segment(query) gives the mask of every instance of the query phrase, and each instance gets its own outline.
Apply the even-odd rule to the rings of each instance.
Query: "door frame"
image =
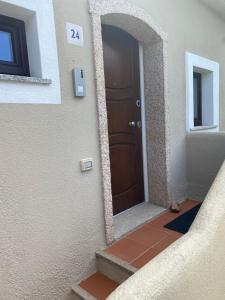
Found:
[[[89,11],[91,16],[93,40],[93,47],[95,67],[96,89],[99,128],[100,164],[101,170],[102,184],[106,239],[108,245],[115,240],[113,224],[112,196],[108,129],[105,86],[104,62],[103,55],[103,49],[101,25],[102,23],[118,27],[128,32],[140,42],[143,44],[143,52],[145,83],[144,87],[146,100],[145,103],[146,115],[146,140],[148,156],[147,162],[148,166],[148,173],[151,184],[150,195],[151,203],[168,208],[170,201],[170,195],[169,190],[170,186],[169,157],[170,154],[168,124],[168,107],[167,68],[168,62],[167,39],[167,35],[158,28],[152,20],[152,17],[143,9],[125,0],[117,0],[113,1],[103,0],[89,0]]]
[[[141,113],[142,133],[142,145],[143,165],[143,171],[144,191],[144,198],[145,202],[149,202],[149,189],[150,187],[148,169],[148,161],[147,142],[146,123],[146,119],[145,98],[145,93],[144,72],[144,62],[143,51],[143,47],[139,41],[139,66],[140,86],[140,93],[141,109]]]

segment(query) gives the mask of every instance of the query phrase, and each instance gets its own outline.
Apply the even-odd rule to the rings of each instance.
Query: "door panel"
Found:
[[[128,125],[132,121],[136,123],[141,120],[141,108],[136,106],[136,102],[140,95],[139,70],[139,49],[138,42],[131,36],[127,33],[115,27],[102,25],[104,61],[107,109],[111,172],[112,191],[113,203],[113,211],[115,215],[127,209],[144,201],[143,171],[142,154],[142,136],[141,129],[137,126],[133,127]]]
[[[117,195],[123,193],[128,190],[132,187],[136,185],[136,169],[134,164],[129,162],[135,161],[135,155],[136,157],[135,150],[135,144],[131,144],[122,142],[124,143],[120,143],[112,145],[110,149],[111,161],[111,172],[113,191],[113,195]],[[119,177],[116,170],[120,170],[120,175]],[[120,179],[123,178],[123,180]]]

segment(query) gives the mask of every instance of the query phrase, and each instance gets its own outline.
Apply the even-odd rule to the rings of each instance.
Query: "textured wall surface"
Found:
[[[105,246],[104,220],[100,168],[98,126],[93,65],[92,36],[87,4],[82,0],[66,0],[66,6],[64,1],[58,0],[54,3],[62,92],[62,105],[0,105],[0,209],[1,213],[0,222],[0,299],[9,300],[65,300],[72,299],[71,292],[71,286],[78,280],[87,276],[95,270],[95,251]],[[83,99],[75,99],[73,95],[72,76],[72,69],[77,66],[85,69],[87,84],[87,96]],[[76,47],[67,43],[66,28],[66,21],[84,26],[85,42],[85,48]],[[81,174],[79,160],[86,157],[94,157],[94,170],[86,173]]]
[[[0,299],[9,300],[71,300],[70,288],[73,283],[93,272],[95,267],[94,251],[105,246],[105,231],[99,138],[97,104],[95,78],[92,28],[88,0],[53,0],[54,7],[60,71],[62,105],[34,105],[0,104],[0,207],[1,211],[0,224]],[[196,0],[128,0],[133,4],[145,10],[168,36],[168,93],[169,115],[168,119],[169,141],[169,167],[172,198],[183,199],[186,193],[185,114],[185,88],[184,51],[190,51],[219,62],[221,66],[221,128],[225,129],[225,104],[224,100],[225,88],[223,81],[225,74],[225,62],[224,58],[225,48],[225,24],[205,8],[200,6]],[[74,98],[71,72],[74,67],[81,67],[85,69],[87,88],[87,97],[82,100]],[[83,26],[85,39],[83,48],[76,47],[67,43],[66,32],[66,21]],[[79,159],[92,156],[94,160],[94,170],[88,173],[80,174]]]
[[[203,200],[210,188],[222,164],[225,159],[225,131],[220,133],[203,133],[187,134],[187,180],[188,186],[187,193],[190,198]]]
[[[167,41],[158,41],[160,42],[153,43],[144,47],[144,55],[145,97],[146,119],[147,152],[148,156],[149,176],[149,181],[150,193],[149,198],[152,203],[162,206],[168,207],[171,201],[169,191],[170,191],[169,164],[169,137],[168,108],[167,69],[168,56],[167,49]]]
[[[126,300],[140,300],[144,299],[155,300],[178,300],[182,299],[187,300],[191,299],[196,300],[202,299],[207,300],[224,300],[225,290],[224,277],[225,279],[225,258],[224,254],[225,236],[225,203],[224,199],[225,191],[225,163],[221,169],[201,208],[197,217],[188,233],[178,240],[139,271],[118,288],[108,299],[111,300],[121,299]]]

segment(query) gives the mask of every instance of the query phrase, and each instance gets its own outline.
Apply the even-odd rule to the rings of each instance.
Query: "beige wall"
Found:
[[[95,264],[94,255],[96,249],[104,247],[105,243],[103,207],[100,172],[97,117],[97,110],[96,105],[90,20],[86,1],[63,0],[54,1],[61,80],[62,96],[62,105],[0,105],[0,205],[1,209],[0,224],[0,299],[9,300],[23,299],[42,300],[60,300],[71,299],[70,292],[72,283],[94,271]],[[86,71],[88,96],[84,99],[75,99],[73,95],[71,70],[76,66],[82,66]],[[83,25],[85,36],[85,48],[79,48],[67,44],[65,26],[66,21]],[[85,174],[80,173],[79,159],[93,156],[95,166],[93,171]]]
[[[219,133],[196,133],[187,135],[187,181],[188,185],[187,192],[189,197],[196,199],[203,200],[210,188],[222,164],[225,159],[225,132]]]
[[[103,199],[101,182],[97,109],[96,103],[91,26],[87,0],[54,0],[55,16],[62,91],[62,105],[57,106],[45,105],[15,105],[0,104],[0,205],[1,209],[0,226],[0,298],[5,300],[28,299],[66,300],[71,299],[70,285],[94,270],[94,251],[105,246]],[[144,8],[153,18],[156,24],[168,34],[168,68],[170,144],[171,151],[170,160],[171,196],[176,199],[184,199],[186,192],[185,115],[185,93],[184,52],[187,50],[220,62],[222,79],[225,75],[225,44],[224,39],[225,25],[216,16],[193,0],[138,0],[130,0],[130,2]],[[71,71],[76,65],[85,68],[87,79],[87,97],[82,100],[73,98]],[[84,26],[85,47],[81,48],[67,44],[65,26],[66,21]],[[86,174],[81,174],[79,168],[79,159],[90,156],[94,158],[95,166],[94,170]],[[225,88],[221,83],[221,125],[225,128],[224,102]]]

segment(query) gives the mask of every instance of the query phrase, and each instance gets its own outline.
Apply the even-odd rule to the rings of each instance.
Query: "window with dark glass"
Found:
[[[193,94],[194,104],[194,126],[202,126],[202,74],[200,73],[194,72],[193,75],[193,88],[194,96]]]
[[[28,59],[27,44],[26,39],[25,26],[24,22],[16,19],[0,15],[0,73],[5,74],[25,76],[30,76]]]

